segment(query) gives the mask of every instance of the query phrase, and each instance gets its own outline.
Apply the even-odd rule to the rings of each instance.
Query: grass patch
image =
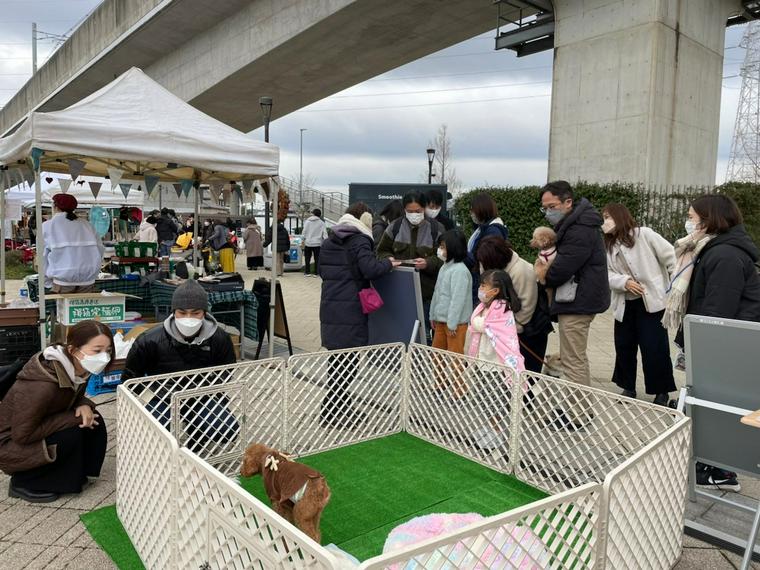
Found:
[[[121,523],[117,516],[115,504],[89,512],[79,517],[95,541],[109,556],[120,570],[146,570]]]
[[[485,516],[495,515],[546,497],[545,493],[519,481],[515,478],[495,471],[405,433],[390,436],[306,457],[302,461],[326,475],[332,494],[321,520],[322,544],[333,543],[361,560],[381,554],[387,536],[393,528],[417,516],[435,513],[462,513],[475,512]],[[270,504],[259,475],[241,479],[242,486],[265,503]]]
[[[322,544],[333,543],[362,560],[381,554],[386,538],[393,528],[415,517],[435,513],[462,513],[475,512],[485,516],[492,516],[544,498],[548,495],[512,477],[495,471],[405,433],[390,436],[306,457],[303,462],[322,472],[327,478],[332,494],[321,521]],[[83,515],[81,519],[97,544],[108,554],[120,570],[143,570],[144,566],[117,517],[115,506],[108,506]],[[248,491],[268,505],[269,501],[263,488],[261,477],[241,478],[241,485]]]
[[[6,279],[12,280],[17,279],[22,279],[27,276],[36,273],[36,271],[32,265],[24,264],[22,260],[22,254],[18,251],[14,250],[12,251],[6,251],[5,254]]]

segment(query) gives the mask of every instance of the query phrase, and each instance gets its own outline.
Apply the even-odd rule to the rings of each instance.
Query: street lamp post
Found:
[[[300,128],[300,156],[299,179],[299,201],[303,204],[303,133],[308,129],[304,128]]]
[[[267,96],[263,96],[259,98],[259,102],[263,116],[265,132],[264,136],[265,142],[269,142],[269,125],[270,121],[273,102],[271,97]]]
[[[432,178],[433,176],[432,169],[435,153],[436,152],[434,148],[428,148],[426,152],[427,152],[428,162],[429,167],[428,180],[428,184],[432,184]]]
[[[265,208],[265,228],[271,228],[271,271],[272,275],[271,282],[269,306],[268,349],[268,355],[271,359],[274,354],[274,337],[277,272],[277,255],[282,256],[283,252],[277,252],[277,236],[279,193],[279,183],[274,179],[270,179],[269,190],[269,199],[267,207],[271,201],[271,209],[273,216],[270,226],[269,207]],[[259,98],[259,102],[262,112],[264,123],[265,142],[269,143],[269,124],[271,116],[272,104],[272,98],[268,96],[263,96]]]
[[[263,118],[264,126],[264,134],[265,142],[269,143],[269,125],[271,116],[272,104],[273,106],[272,98],[268,96],[263,96],[259,98],[259,102]],[[270,223],[270,203],[268,200],[265,204],[265,228],[269,227]]]

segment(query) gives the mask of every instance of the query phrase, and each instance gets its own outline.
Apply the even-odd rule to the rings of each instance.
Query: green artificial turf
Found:
[[[434,513],[461,513],[476,512],[486,516],[495,515],[546,497],[545,493],[521,482],[513,477],[502,474],[405,433],[401,433],[302,458],[302,462],[324,473],[331,490],[331,498],[321,518],[322,544],[333,543],[362,561],[381,554],[387,536],[393,528],[417,516]],[[269,501],[264,490],[261,477],[241,478],[241,486],[268,505]]]
[[[95,541],[109,556],[120,570],[146,570],[121,523],[117,516],[115,504],[81,515],[81,520]]]
[[[302,458],[302,462],[320,471],[325,475],[331,490],[331,498],[321,518],[322,544],[333,543],[362,561],[381,554],[386,538],[393,528],[417,516],[434,513],[461,513],[476,512],[486,516],[492,516],[546,497],[545,493],[506,475],[497,472],[405,433],[401,433]],[[95,541],[111,558],[120,570],[145,570],[117,515],[115,506],[108,506],[83,515],[81,519]],[[261,477],[241,478],[242,486],[266,504],[270,504],[262,485]]]

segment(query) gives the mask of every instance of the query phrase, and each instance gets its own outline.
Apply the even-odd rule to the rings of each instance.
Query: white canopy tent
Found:
[[[74,179],[80,175],[143,180],[147,191],[160,182],[180,184],[188,191],[195,187],[195,210],[199,206],[198,189],[202,182],[218,188],[235,180],[250,189],[253,183],[269,192],[276,212],[279,150],[276,146],[256,140],[206,115],[177,97],[136,68],[132,68],[110,83],[81,101],[63,110],[45,113],[32,112],[14,134],[0,140],[0,166],[5,172],[4,189],[21,180],[34,181],[38,228],[42,227],[40,171],[70,173]],[[37,234],[38,267],[40,276],[39,298],[41,336],[45,344],[44,265],[42,235],[41,230]],[[273,263],[270,326],[273,331],[276,272]],[[5,296],[5,261],[0,261],[0,291]],[[272,235],[276,236],[277,216],[273,216]],[[1,211],[5,200],[3,191],[0,201]],[[0,224],[4,222],[4,212],[0,211]],[[276,253],[276,240],[273,240],[273,257]],[[194,235],[198,235],[196,214]]]

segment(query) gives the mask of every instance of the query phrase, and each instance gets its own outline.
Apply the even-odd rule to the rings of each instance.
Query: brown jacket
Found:
[[[247,257],[258,257],[263,256],[263,252],[261,232],[258,225],[248,225],[243,236]]]
[[[289,501],[309,480],[322,478],[322,474],[306,465],[288,460],[277,452],[272,454],[278,461],[277,471],[272,470],[265,464],[262,470],[263,482],[268,496],[273,504],[277,503],[283,504]]]
[[[46,445],[45,438],[58,431],[80,425],[81,420],[75,416],[75,408],[85,403],[95,410],[95,404],[84,397],[86,382],[76,387],[60,363],[44,359],[41,353],[37,353],[27,363],[19,373],[15,382],[0,405],[0,469],[8,474],[31,469],[56,461],[56,445]]]

